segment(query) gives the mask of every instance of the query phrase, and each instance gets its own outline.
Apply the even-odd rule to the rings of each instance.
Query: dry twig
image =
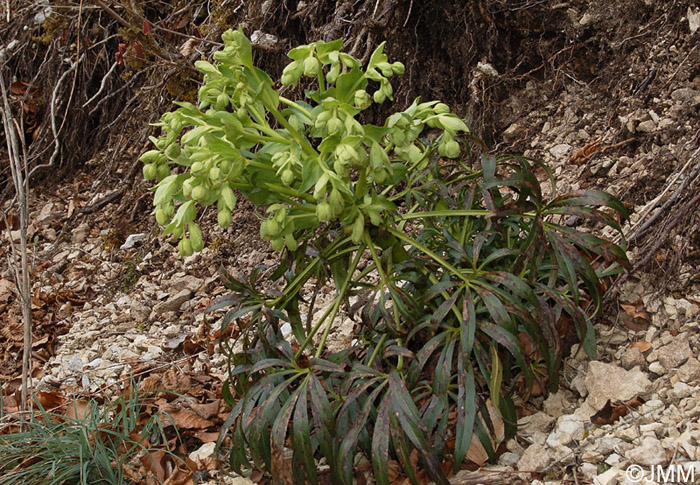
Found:
[[[8,238],[12,252],[16,285],[20,298],[23,318],[24,334],[22,365],[22,378],[21,407],[22,411],[26,411],[30,389],[29,375],[32,343],[31,287],[29,273],[27,245],[28,210],[28,199],[29,190],[28,181],[29,177],[26,153],[20,143],[20,130],[11,111],[4,76],[0,74],[0,91],[2,95],[2,116],[12,176],[20,218],[20,247],[18,251],[11,234],[11,225],[7,226]],[[20,269],[16,269],[17,259],[20,259]]]

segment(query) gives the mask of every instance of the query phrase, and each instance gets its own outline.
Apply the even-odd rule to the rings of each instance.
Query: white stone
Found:
[[[694,395],[696,396],[700,394],[697,389],[683,382],[679,382],[674,384],[672,389],[669,393],[669,397],[676,400],[680,400],[686,397]]]
[[[565,392],[560,390],[556,393],[550,394],[543,404],[543,409],[545,413],[555,418],[559,417],[570,412],[573,408],[572,403],[573,400]]]
[[[585,476],[590,479],[592,479],[597,476],[598,476],[598,469],[597,465],[590,463],[582,463],[580,469],[581,473]]]
[[[518,470],[533,471],[539,471],[545,469],[550,464],[551,460],[549,451],[537,444],[531,444],[526,450],[518,462],[517,466]]]
[[[648,367],[649,371],[659,376],[664,375],[667,373],[667,369],[663,366],[657,361],[658,362],[652,362]]]
[[[621,473],[619,469],[614,468],[610,468],[610,469],[594,478],[594,485],[618,485],[618,477]]]
[[[700,361],[696,358],[690,358],[687,362],[680,367],[677,374],[681,381],[690,384],[700,381]]]
[[[639,446],[630,450],[626,453],[626,458],[637,464],[647,466],[666,464],[669,457],[666,451],[659,440],[653,437],[645,437],[640,446]]]
[[[498,71],[489,63],[482,63],[480,60],[477,64],[477,70],[489,77],[498,77],[499,75]]]
[[[130,249],[134,247],[136,243],[140,242],[146,239],[147,235],[144,233],[133,234],[129,235],[123,245],[120,246],[120,249],[123,250]]]
[[[640,132],[648,133],[652,133],[656,128],[656,123],[652,120],[647,120],[640,123],[639,124],[636,129]]]
[[[203,445],[198,449],[189,454],[190,459],[195,462],[202,462],[208,458],[212,457],[216,452],[216,442],[211,442]]]
[[[626,401],[650,391],[651,383],[647,377],[637,368],[627,371],[621,367],[597,361],[590,361],[586,377],[586,386],[589,392],[587,401],[593,408],[598,410],[602,408],[608,400],[619,401]]]
[[[149,338],[147,336],[143,335],[139,335],[134,339],[133,343],[133,347],[140,350],[146,350],[148,349],[151,342]]]
[[[571,148],[571,146],[567,144],[559,144],[549,149],[550,154],[556,158],[560,158],[564,157],[568,153]]]
[[[700,9],[695,9],[689,6],[687,11],[687,15],[689,26],[690,33],[693,34],[700,28]]]
[[[509,467],[515,467],[519,461],[521,456],[516,453],[510,452],[505,452],[500,456],[498,461],[499,465]]]
[[[574,440],[582,440],[585,429],[584,431],[584,424],[572,415],[567,415],[561,417],[558,421],[555,431],[549,435],[546,442],[549,447],[554,448],[566,445],[570,443]]]
[[[667,369],[672,369],[681,365],[693,355],[689,345],[687,335],[679,334],[668,344],[658,349],[658,355],[659,363]]]

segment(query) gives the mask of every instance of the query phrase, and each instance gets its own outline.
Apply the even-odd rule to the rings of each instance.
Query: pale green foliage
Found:
[[[162,136],[151,139],[157,148],[142,155],[145,179],[159,178],[154,200],[156,220],[165,227],[165,233],[181,239],[178,248],[185,257],[203,248],[202,232],[195,222],[198,206],[217,205],[219,225],[229,226],[236,203],[235,188],[256,205],[266,206],[269,216],[261,227],[261,237],[271,242],[274,249],[296,250],[300,239],[314,238],[314,230],[319,224],[337,221],[357,244],[367,223],[377,226],[396,213],[396,206],[385,197],[410,171],[423,170],[432,149],[419,138],[427,126],[439,129],[438,149],[442,156],[456,158],[461,150],[455,136],[468,131],[466,125],[442,103],[415,101],[407,110],[391,115],[382,126],[360,123],[357,116],[373,104],[393,99],[393,91],[389,78],[404,71],[401,62],[389,63],[382,44],[375,50],[364,70],[358,60],[341,51],[342,41],[318,42],[290,50],[289,56],[293,61],[285,68],[281,78],[281,84],[294,85],[304,76],[315,81],[318,89],[307,94],[309,102],[288,100],[278,94],[270,77],[252,64],[250,42],[240,30],[223,34],[225,48],[214,55],[215,63],[197,61],[196,68],[205,75],[199,93],[199,104],[178,103],[179,108],[161,117]],[[172,165],[186,167],[184,173],[171,174]]]

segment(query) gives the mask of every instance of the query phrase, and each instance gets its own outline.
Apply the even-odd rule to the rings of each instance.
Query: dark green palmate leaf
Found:
[[[607,194],[586,191],[545,201],[531,162],[523,157],[481,157],[478,143],[465,146],[468,158],[444,165],[437,157],[427,158],[420,170],[406,172],[405,189],[392,202],[405,205],[410,214],[367,232],[367,262],[362,270],[347,270],[358,248],[332,228],[311,252],[302,248],[282,261],[274,276],[286,278],[281,294],[266,295],[260,290],[259,273],[228,285],[235,293],[216,303],[234,305],[223,323],[239,325],[244,350],[231,354],[232,370],[225,395],[233,410],[225,425],[232,429],[231,463],[234,470],[255,467],[269,471],[277,480],[289,465],[281,462],[286,448],[292,449],[291,469],[296,483],[318,483],[318,460],[325,459],[333,483],[352,484],[358,453],[370,460],[376,484],[389,484],[389,462],[396,460],[411,483],[418,483],[418,472],[424,469],[435,483],[449,483],[440,463],[453,459],[452,473],[460,470],[476,438],[490,457],[495,456],[496,426],[491,414],[493,406],[499,411],[507,440],[516,431],[517,413],[511,394],[515,376],[531,387],[537,371],[547,370],[550,388],[556,388],[564,349],[559,330],[563,318],[571,319],[587,352],[595,351],[593,319],[601,301],[603,277],[627,267],[624,249],[598,236],[559,224],[559,218],[570,214],[619,229],[613,217],[599,207],[625,214],[621,205]],[[303,289],[327,280],[335,281],[338,308],[344,305],[357,323],[354,343],[334,355],[321,345],[340,320],[317,323],[319,312],[306,311],[312,300]],[[292,323],[295,348],[283,338],[280,327],[285,320]],[[315,182],[322,175],[306,168],[304,178]],[[383,129],[374,133],[379,139],[392,133]],[[418,469],[410,457],[416,452],[419,458]],[[445,439],[454,435],[454,447]]]

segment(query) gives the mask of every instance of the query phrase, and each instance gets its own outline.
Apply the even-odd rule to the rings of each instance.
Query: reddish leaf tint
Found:
[[[145,35],[149,35],[152,31],[152,28],[150,24],[147,20],[144,20],[143,23],[143,32]]]
[[[642,403],[641,398],[634,398],[624,403],[617,403],[613,404],[609,399],[603,407],[603,408],[591,417],[591,423],[598,425],[602,425],[611,424],[617,421],[621,417],[626,415],[630,408],[639,407]]]
[[[118,47],[118,51],[115,55],[115,60],[119,66],[124,64],[124,55],[128,47],[128,45],[124,43],[119,43]]]
[[[638,341],[633,343],[632,343],[630,347],[633,348],[637,348],[640,352],[644,353],[648,351],[652,348],[652,344],[646,341]]]
[[[143,59],[144,58],[142,49],[141,44],[137,43],[135,45],[134,43],[134,48],[138,57],[141,59]]]
[[[150,452],[140,457],[140,460],[146,469],[151,473],[162,483],[166,479],[167,454],[162,451],[150,451]]]
[[[632,318],[640,318],[647,321],[650,321],[650,318],[646,310],[642,301],[638,300],[637,302],[631,303],[622,303],[621,306],[626,313]]]
[[[56,391],[38,391],[35,393],[35,397],[39,404],[46,410],[51,410],[63,405],[65,401],[65,397],[63,393]]]

